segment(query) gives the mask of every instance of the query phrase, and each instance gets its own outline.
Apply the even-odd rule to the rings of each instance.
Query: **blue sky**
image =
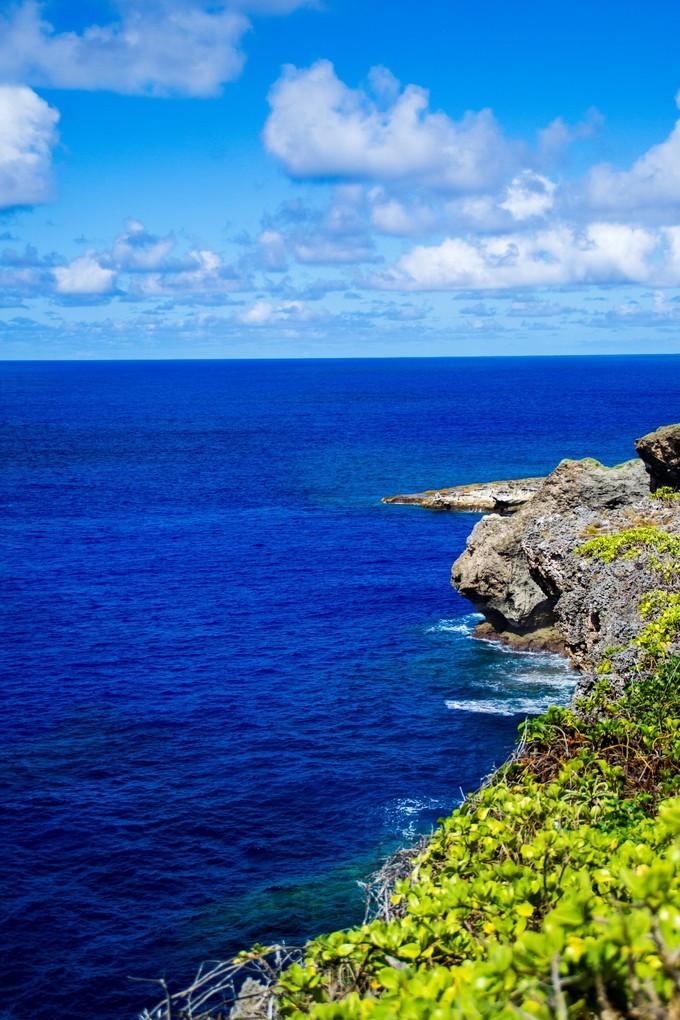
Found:
[[[570,354],[680,351],[680,9],[667,3],[501,2],[310,0],[56,0],[0,0],[0,358],[115,358]]]

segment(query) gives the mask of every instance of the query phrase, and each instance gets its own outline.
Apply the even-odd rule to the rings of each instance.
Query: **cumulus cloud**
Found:
[[[157,270],[161,267],[176,244],[174,233],[161,238],[151,235],[140,222],[128,219],[126,231],[116,237],[108,258],[117,268],[133,272]]]
[[[677,336],[677,331],[680,320],[680,306],[677,297],[669,300],[665,292],[657,292],[652,295],[644,295],[642,300],[630,299],[619,302],[613,307],[590,317],[586,323],[588,327],[609,328],[631,327],[637,329],[654,328],[655,332],[664,331],[672,331],[673,337]]]
[[[56,125],[60,114],[29,88],[24,86],[0,85],[0,207],[28,205],[49,200],[52,189],[51,166],[52,150],[57,141]]]
[[[57,255],[42,257],[34,246],[26,245],[23,250],[7,248],[0,251],[0,299],[3,307],[22,306],[24,299],[33,298],[53,292],[55,288],[53,269],[60,261]]]
[[[555,118],[543,129],[539,132],[538,141],[538,153],[542,163],[546,165],[550,165],[563,162],[569,148],[574,142],[591,137],[601,128],[604,119],[597,109],[593,107],[586,112],[584,119],[575,125],[569,125],[560,117]]]
[[[464,192],[481,191],[496,185],[516,163],[515,149],[504,139],[491,111],[469,112],[457,123],[442,113],[430,111],[428,91],[412,84],[399,91],[383,69],[371,76],[372,89],[351,89],[336,76],[332,63],[323,59],[305,70],[288,66],[269,94],[271,111],[262,134],[268,151],[281,160],[290,175],[301,178],[351,178],[365,180],[397,180],[417,177],[432,187]]]
[[[670,213],[675,219],[677,215],[677,205],[680,200],[680,120],[677,120],[668,138],[647,150],[628,170],[614,170],[609,164],[598,164],[591,169],[580,186],[575,188],[575,204],[600,211],[618,213],[625,211],[637,219],[646,219],[655,208],[664,217]]]
[[[160,96],[167,95],[208,96],[219,94],[222,84],[238,77],[245,59],[239,45],[251,25],[245,11],[267,14],[285,14],[304,4],[304,0],[247,0],[213,4],[198,0],[114,0],[115,18],[103,24],[92,24],[81,32],[59,31],[43,15],[45,5],[35,0],[22,0],[0,17],[0,63],[5,80],[23,81],[33,85],[68,89],[107,90],[127,94]]]
[[[209,249],[193,249],[183,259],[164,263],[158,271],[139,273],[132,277],[127,291],[130,296],[138,298],[167,296],[179,300],[209,298],[219,304],[229,293],[249,288],[249,284],[237,268],[225,262],[219,254]]]
[[[580,233],[567,225],[559,225],[545,230],[471,239],[449,238],[437,246],[418,246],[401,257],[393,268],[372,278],[372,285],[386,289],[429,290],[507,289],[520,287],[557,286],[577,283],[650,282],[662,272],[652,257],[658,252],[663,240],[660,235],[642,228],[602,222],[592,224]]]
[[[370,207],[370,219],[373,227],[381,233],[397,236],[415,236],[427,234],[437,224],[438,216],[433,207],[422,201],[418,200],[405,201],[390,195],[385,188],[379,186],[370,189],[367,195]]]
[[[543,216],[552,208],[554,201],[555,184],[546,177],[525,169],[521,174],[515,177],[507,187],[504,201],[499,204],[501,209],[507,210],[516,222]]]
[[[69,296],[100,296],[112,293],[115,288],[115,274],[114,270],[103,267],[96,257],[94,252],[88,252],[82,256],[73,260],[69,265],[52,269],[55,281],[55,289],[58,294]]]
[[[230,263],[210,248],[197,246],[173,255],[177,242],[173,234],[160,237],[151,233],[138,221],[128,220],[125,231],[116,237],[110,247],[100,251],[90,248],[83,254],[70,260],[56,253],[42,257],[33,246],[0,249],[0,291],[15,298],[41,297],[56,299],[59,303],[86,304],[114,299],[136,301],[169,297],[173,304],[219,305],[232,303],[228,296],[235,291],[251,289],[252,285],[239,266]]]

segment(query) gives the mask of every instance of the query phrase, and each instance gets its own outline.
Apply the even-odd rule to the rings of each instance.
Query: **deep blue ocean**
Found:
[[[364,915],[358,882],[394,847],[431,827],[507,755],[523,717],[568,698],[574,678],[558,657],[507,653],[471,638],[472,608],[449,587],[449,571],[477,517],[380,504],[383,495],[475,481],[547,473],[563,457],[593,456],[611,464],[634,456],[633,439],[680,416],[680,357],[636,357],[0,364],[2,591],[0,942],[0,1017],[6,1020],[130,1020],[157,1000],[156,990],[127,980],[163,976],[178,991],[205,958],[223,958],[257,940],[296,943],[318,932],[355,923]]]

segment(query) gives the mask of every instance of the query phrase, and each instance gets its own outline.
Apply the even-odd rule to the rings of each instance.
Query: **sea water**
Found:
[[[568,699],[575,679],[558,656],[516,654],[470,638],[476,615],[449,586],[449,569],[478,517],[381,504],[382,495],[484,480],[544,474],[563,457],[595,456],[610,465],[634,456],[633,438],[680,417],[680,359],[673,357],[76,363],[0,364],[2,540],[2,613],[0,901],[0,1017],[20,1020],[123,1020],[156,1001],[154,988],[127,979],[166,977],[172,989],[187,983],[202,960],[226,957],[256,940],[298,943],[316,933],[357,922],[364,914],[358,882],[394,847],[427,831],[506,757],[522,719]]]

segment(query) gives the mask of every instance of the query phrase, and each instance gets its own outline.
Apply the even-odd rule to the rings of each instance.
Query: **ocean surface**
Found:
[[[130,1020],[158,999],[155,989],[127,979],[165,977],[178,991],[206,958],[224,958],[256,940],[298,943],[315,933],[358,922],[364,914],[358,881],[391,849],[429,829],[508,754],[521,719],[569,698],[574,678],[559,657],[508,653],[470,638],[475,614],[449,586],[449,569],[478,517],[381,504],[380,496],[474,481],[547,473],[563,457],[594,456],[611,465],[634,456],[633,438],[680,418],[680,357],[657,357],[208,362],[0,363],[2,590],[0,905],[0,1016],[5,1020]]]

